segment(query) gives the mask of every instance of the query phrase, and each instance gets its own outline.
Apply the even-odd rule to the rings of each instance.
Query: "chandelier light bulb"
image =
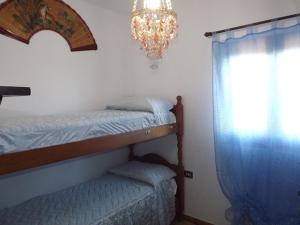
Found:
[[[144,8],[147,9],[157,10],[158,9],[161,7],[161,1],[159,0],[145,0],[144,3]]]

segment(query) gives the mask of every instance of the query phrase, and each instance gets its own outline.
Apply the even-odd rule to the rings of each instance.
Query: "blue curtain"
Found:
[[[264,32],[254,32],[248,31],[247,35],[236,39],[229,34],[225,38],[214,35],[213,46],[213,76],[214,98],[214,126],[217,172],[220,185],[225,195],[231,203],[231,208],[226,211],[226,218],[234,225],[300,225],[300,197],[298,193],[300,189],[300,24],[291,26],[278,28],[274,25],[272,29]]]

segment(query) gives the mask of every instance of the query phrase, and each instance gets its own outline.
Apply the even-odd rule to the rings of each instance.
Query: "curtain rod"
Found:
[[[212,37],[214,33],[215,34],[218,34],[230,31],[238,30],[249,27],[254,26],[260,25],[268,23],[271,23],[277,21],[284,20],[300,16],[300,13],[297,14],[289,15],[288,16],[280,17],[272,19],[262,21],[248,24],[246,25],[239,26],[226,29],[220,30],[213,32],[207,32],[203,35],[206,37]]]

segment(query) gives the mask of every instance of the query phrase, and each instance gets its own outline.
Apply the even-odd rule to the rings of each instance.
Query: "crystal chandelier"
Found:
[[[171,40],[176,36],[177,30],[177,17],[176,13],[172,8],[171,0],[134,0],[133,9],[131,15],[131,33],[133,38],[138,41],[147,54],[150,59],[158,59],[162,58],[163,51],[167,49]]]

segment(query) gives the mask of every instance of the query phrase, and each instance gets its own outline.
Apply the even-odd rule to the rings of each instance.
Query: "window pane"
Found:
[[[246,54],[230,58],[229,63],[229,72],[232,100],[232,110],[233,128],[235,133],[250,135],[259,135],[263,134],[267,131],[268,117],[269,91],[270,57],[266,54],[258,53],[256,54]]]
[[[300,60],[300,49],[289,49],[279,54],[278,59],[278,79],[280,106],[280,114],[281,128],[284,135],[291,137],[300,137]]]

